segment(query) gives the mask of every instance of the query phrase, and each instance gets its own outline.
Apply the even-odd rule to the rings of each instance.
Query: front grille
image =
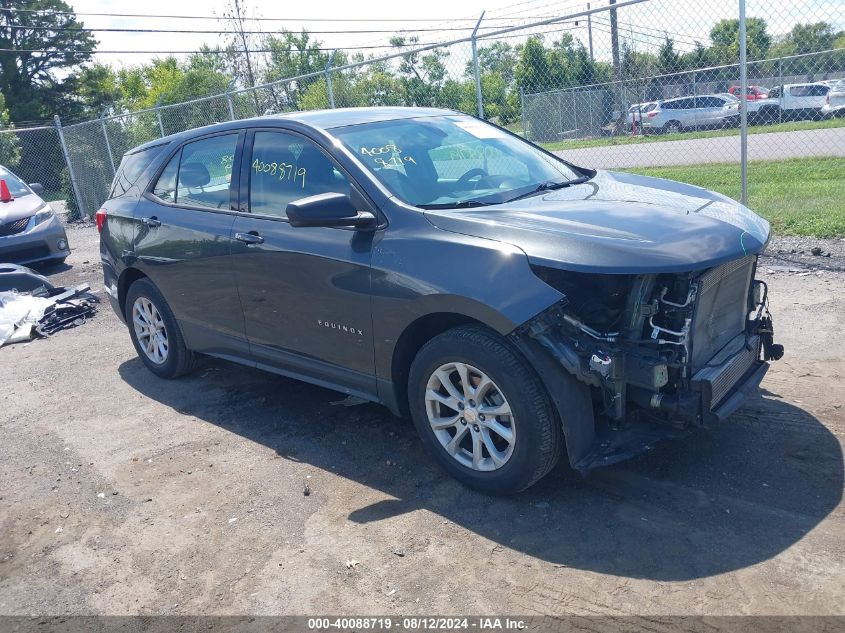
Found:
[[[0,237],[11,236],[23,232],[28,224],[31,216],[29,216],[5,223],[0,225]]]
[[[734,338],[745,330],[748,313],[748,295],[754,268],[756,256],[749,256],[721,265],[704,273],[697,279],[698,291],[692,329],[692,348],[691,363],[694,372],[706,364]]]

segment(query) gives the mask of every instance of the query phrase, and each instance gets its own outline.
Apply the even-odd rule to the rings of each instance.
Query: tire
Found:
[[[558,462],[564,440],[551,402],[540,379],[532,367],[503,338],[481,326],[463,326],[438,335],[423,346],[411,365],[408,388],[409,404],[414,423],[425,446],[448,473],[467,486],[486,493],[507,495],[522,491],[546,475]],[[464,365],[469,384],[483,391],[480,402],[475,402],[462,386],[460,364]],[[463,401],[448,396],[444,375]],[[432,420],[446,422],[453,418],[455,423],[435,431]],[[452,453],[447,450],[459,433],[463,433]],[[459,405],[453,409],[442,402],[443,398]],[[485,386],[482,375],[490,379],[492,386]],[[490,413],[505,410],[510,412],[502,415]],[[476,452],[481,456],[476,464]],[[505,439],[510,431],[511,441]]]
[[[165,299],[155,285],[147,279],[139,279],[132,284],[127,292],[124,309],[131,339],[139,357],[148,369],[158,377],[169,379],[188,374],[194,367],[196,355],[186,347],[181,331],[175,318]],[[149,346],[145,343],[152,338],[160,341],[159,332],[164,342],[164,354],[162,348],[154,344]],[[150,328],[135,325],[144,322],[156,326],[156,337],[149,336]],[[148,332],[148,337],[143,343],[139,338],[139,330]],[[152,310],[144,310],[144,306],[152,306]],[[141,314],[135,312],[136,304]],[[150,347],[155,349],[151,352],[147,351]],[[159,355],[164,359],[155,359]]]
[[[683,127],[679,121],[670,121],[663,125],[663,132],[666,134],[671,134],[682,133]]]

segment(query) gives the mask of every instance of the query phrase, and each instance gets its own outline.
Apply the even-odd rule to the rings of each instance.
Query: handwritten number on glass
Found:
[[[261,173],[273,176],[277,176],[280,181],[290,182],[295,185],[298,181],[301,185],[301,189],[305,189],[307,171],[305,167],[298,167],[297,165],[283,162],[274,162],[268,163],[255,159],[252,164],[253,171],[257,174]]]

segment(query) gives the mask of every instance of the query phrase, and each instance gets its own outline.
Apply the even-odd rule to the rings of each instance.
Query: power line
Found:
[[[75,54],[87,55],[100,54],[161,54],[165,55],[174,54],[228,54],[230,50],[222,49],[190,50],[173,50],[169,51],[159,50],[103,50],[81,51],[58,51],[54,49],[24,49],[0,48],[0,53],[51,53],[60,55]],[[369,49],[402,48],[396,47],[391,44],[384,45],[358,46],[342,48],[338,47],[309,47],[305,49],[294,48],[290,49],[266,48],[258,49],[238,50],[234,52],[243,53],[269,53],[280,52],[299,53],[313,51],[322,51],[327,52],[336,51],[351,51]],[[437,45],[439,43],[416,43],[414,47],[420,47]],[[415,49],[411,48],[407,53],[413,53]]]
[[[135,33],[162,33],[185,34],[226,34],[231,33],[231,29],[223,30],[170,29],[104,28],[31,27],[12,24],[9,28],[23,30],[59,32],[112,32]],[[449,31],[467,31],[473,28],[469,25],[461,27],[401,29],[331,30],[323,30],[319,31],[304,29],[309,34],[366,34],[434,32]],[[282,30],[284,31],[242,31],[248,35],[270,35],[290,33],[299,33],[296,31]],[[491,26],[482,28],[507,28],[514,25]]]
[[[468,22],[475,22],[478,18],[327,18],[323,17],[317,18],[272,18],[244,17],[240,20],[247,21],[304,22],[439,22],[443,23],[463,21]],[[227,19],[216,16],[145,14],[121,13],[64,12],[14,8],[1,8],[1,12],[33,13],[46,16],[55,15],[143,18],[176,19],[211,20]],[[507,20],[507,17],[491,18],[489,20]],[[552,16],[536,16],[537,19],[545,19]]]

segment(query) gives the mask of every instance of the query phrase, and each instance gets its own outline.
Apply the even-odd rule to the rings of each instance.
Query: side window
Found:
[[[260,132],[255,133],[252,154],[250,159],[249,198],[250,213],[286,218],[286,206],[292,201],[322,193],[334,192],[350,194],[350,184],[346,177],[336,169],[333,162],[313,143],[301,137],[283,132]]]
[[[198,206],[216,209],[228,209],[230,198],[230,186],[233,162],[237,141],[237,134],[227,134],[199,140],[186,144],[181,151],[181,159],[179,163],[175,203],[182,205]]]
[[[794,97],[802,97],[809,96],[810,92],[810,86],[795,86],[789,89],[790,95]]]
[[[172,203],[176,203],[176,188],[178,171],[181,154],[181,149],[172,157],[158,179],[152,191],[153,195],[165,202]]]
[[[826,96],[830,90],[828,86],[817,85],[819,86],[811,86],[810,89],[809,96]]]

